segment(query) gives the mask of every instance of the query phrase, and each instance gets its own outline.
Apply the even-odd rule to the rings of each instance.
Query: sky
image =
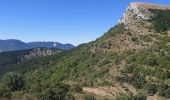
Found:
[[[109,29],[118,23],[119,19],[122,17],[123,13],[130,2],[144,2],[162,4],[166,5],[170,5],[170,0],[0,0],[0,39],[17,39],[21,40],[25,42],[36,41],[54,41],[62,43],[70,43],[74,45],[78,45],[82,43],[86,43],[92,41],[101,36]]]

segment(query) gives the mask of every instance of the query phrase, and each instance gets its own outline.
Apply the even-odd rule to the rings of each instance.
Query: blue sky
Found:
[[[55,41],[63,43],[71,43],[75,45],[88,42],[94,40],[99,37],[110,28],[114,26],[118,21],[121,17],[129,2],[133,2],[137,1],[144,2],[148,2],[161,4],[170,5],[170,0],[0,0],[0,39],[19,39],[26,42],[33,41]]]

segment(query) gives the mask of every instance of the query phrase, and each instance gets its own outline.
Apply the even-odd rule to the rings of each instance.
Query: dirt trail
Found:
[[[83,90],[85,92],[91,93],[101,96],[115,96],[121,93],[126,94],[128,90],[129,91],[130,91],[134,94],[136,94],[136,92],[135,88],[129,85],[125,84],[123,87],[119,85],[115,85],[114,87],[84,87]]]
[[[93,87],[91,88],[87,87],[82,89],[84,90],[83,91],[91,93],[102,96],[109,96],[107,95],[112,96],[112,94],[108,92],[109,91],[104,88],[98,87],[99,88],[95,87],[97,88]]]

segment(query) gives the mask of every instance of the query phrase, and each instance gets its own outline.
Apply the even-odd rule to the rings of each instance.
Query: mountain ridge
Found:
[[[0,52],[10,51],[23,50],[34,48],[39,48],[43,47],[48,48],[56,48],[60,49],[67,50],[74,48],[75,46],[71,44],[64,44],[57,42],[28,42],[28,43],[20,41],[21,40],[13,39],[8,39],[4,40],[0,40]]]
[[[64,44],[57,42],[46,42],[42,41],[44,42],[38,41],[34,42],[28,42],[26,43],[30,45],[34,48],[40,47],[53,48],[57,48],[65,50],[67,50],[71,49],[75,47],[74,45],[68,43]]]

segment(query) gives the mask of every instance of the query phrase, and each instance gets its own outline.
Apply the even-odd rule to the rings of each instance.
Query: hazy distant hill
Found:
[[[0,52],[9,51],[24,50],[34,48],[44,47],[47,48],[56,48],[60,49],[67,50],[74,48],[75,47],[71,44],[63,44],[56,42],[34,42],[26,43],[19,40],[13,39],[10,39],[6,40],[0,40]]]
[[[31,47],[35,48],[40,47],[53,48],[57,48],[65,50],[68,50],[75,47],[71,44],[63,44],[56,42],[30,42],[28,43]]]
[[[0,49],[1,53],[3,51],[10,51],[19,50],[30,49],[31,47],[31,46],[19,40],[11,39],[7,39],[9,40],[0,40]]]

